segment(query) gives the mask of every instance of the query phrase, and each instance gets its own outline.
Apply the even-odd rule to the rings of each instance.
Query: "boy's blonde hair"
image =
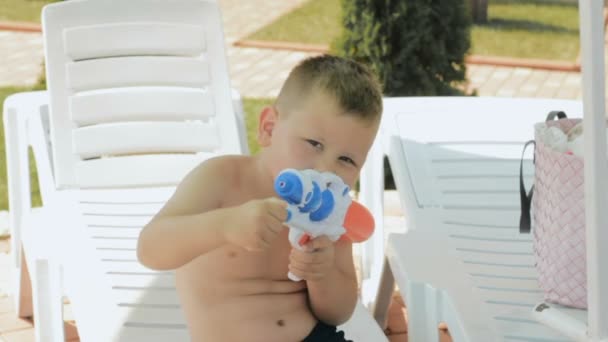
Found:
[[[291,71],[276,100],[276,105],[280,112],[284,112],[303,103],[314,91],[320,91],[332,96],[340,107],[347,113],[369,122],[374,122],[379,120],[382,110],[382,92],[380,84],[376,76],[364,65],[348,59],[330,55],[323,55],[305,59],[301,62]]]

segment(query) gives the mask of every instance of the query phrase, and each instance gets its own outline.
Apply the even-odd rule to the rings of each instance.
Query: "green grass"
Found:
[[[257,40],[270,40],[294,42],[298,42],[312,44],[331,44],[332,40],[340,34],[342,25],[340,20],[341,14],[340,0],[312,0],[305,3],[300,7],[279,18],[274,22],[267,26],[259,30],[247,38]]]
[[[32,90],[31,88],[7,87],[0,87],[0,210],[8,210],[7,174],[5,144],[5,133],[3,123],[3,108],[4,100],[10,95],[14,93]],[[39,186],[37,180],[37,174],[31,150],[29,155],[30,165],[30,181],[32,185],[31,191],[32,195],[32,206],[41,206],[41,199],[39,191]]]
[[[553,1],[537,1],[511,0],[491,1],[488,11],[489,23],[482,25],[474,25],[471,32],[472,46],[472,53],[482,55],[509,56],[525,58],[535,58],[565,60],[573,60],[577,57],[579,49],[578,12],[576,4]]]
[[[488,23],[481,25],[473,25],[471,32],[472,47],[470,52],[474,54],[496,56],[504,56],[520,58],[532,58],[573,61],[577,57],[579,48],[577,3],[565,0],[489,0]],[[278,19],[274,22],[252,34],[248,39],[269,40],[331,45],[341,32],[341,13],[340,0],[310,0],[300,7]]]
[[[2,0],[0,3],[0,21],[18,21],[33,22],[40,23],[41,10],[43,6],[49,3],[56,2],[59,0]]]

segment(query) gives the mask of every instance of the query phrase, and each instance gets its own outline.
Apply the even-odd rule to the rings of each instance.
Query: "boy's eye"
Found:
[[[312,147],[317,148],[321,148],[322,146],[320,142],[310,139],[306,139],[306,140]]]
[[[343,156],[342,156],[339,158],[342,162],[343,161],[354,166],[358,166],[357,165],[353,159],[349,157]]]

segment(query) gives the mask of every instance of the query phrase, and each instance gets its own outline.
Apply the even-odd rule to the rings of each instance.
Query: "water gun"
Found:
[[[285,169],[276,178],[274,187],[277,194],[288,203],[288,216],[286,222],[289,227],[289,242],[296,248],[301,249],[310,239],[326,234],[332,242],[340,239],[352,242],[361,242],[367,240],[374,231],[374,219],[370,212],[362,205],[352,200],[349,194],[350,189],[339,176],[329,172],[320,172],[309,169],[305,170]],[[295,281],[301,280],[290,273],[288,277]]]

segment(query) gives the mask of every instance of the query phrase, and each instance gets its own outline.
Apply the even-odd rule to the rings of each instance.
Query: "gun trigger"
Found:
[[[309,242],[311,238],[310,239],[310,235],[306,234],[305,234],[299,239],[298,244],[301,246],[303,246]]]

